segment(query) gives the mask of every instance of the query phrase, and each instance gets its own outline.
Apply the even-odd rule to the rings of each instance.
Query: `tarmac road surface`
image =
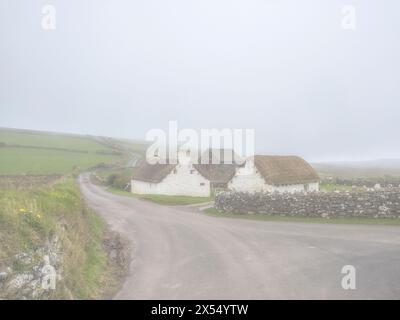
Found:
[[[133,198],[111,194],[81,175],[79,182],[87,203],[102,216],[112,229],[128,239],[132,245],[132,259],[129,273],[120,291],[116,294],[115,299],[400,299],[400,226],[333,225],[328,224],[254,221],[248,220],[212,217],[203,214],[190,207],[179,207],[163,206]],[[343,290],[341,283],[344,276],[341,272],[344,265],[353,265],[356,271],[356,290]]]

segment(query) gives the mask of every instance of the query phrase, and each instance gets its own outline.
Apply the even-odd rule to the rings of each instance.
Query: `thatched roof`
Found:
[[[235,175],[236,167],[244,161],[231,149],[207,149],[199,156],[198,164],[194,164],[194,166],[199,173],[208,180],[213,183],[224,184],[231,180],[234,175]]]
[[[140,165],[135,171],[132,178],[136,180],[154,183],[158,183],[162,181],[176,166],[176,164],[150,164],[146,161],[141,161]]]
[[[297,156],[276,156],[256,155],[254,158],[255,167],[267,183],[272,185],[295,184],[314,182],[318,182],[320,179],[316,171],[303,159]]]
[[[196,169],[202,176],[208,180],[213,183],[226,183],[230,180],[231,180],[235,173],[235,170],[236,166],[231,164],[196,164],[194,165],[193,165]]]

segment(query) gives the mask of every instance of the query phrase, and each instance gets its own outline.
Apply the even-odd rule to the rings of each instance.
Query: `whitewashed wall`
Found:
[[[248,167],[244,167],[237,170],[235,175],[228,184],[228,188],[231,190],[241,192],[267,192],[272,191],[271,186],[266,184],[265,181],[255,168],[250,172]]]
[[[189,164],[185,165],[179,164],[176,167],[176,173],[172,172],[159,183],[151,183],[142,181],[134,180],[131,181],[131,192],[139,194],[151,194],[174,195],[195,196],[206,197],[210,196],[210,182],[202,176],[200,174],[196,169]],[[190,173],[192,169],[194,173]]]
[[[244,167],[238,169],[235,175],[228,184],[228,187],[230,190],[242,192],[269,192],[292,193],[305,191],[305,184],[283,185],[278,186],[268,185],[255,167],[250,173],[248,168]],[[308,183],[306,187],[310,192],[315,191],[319,191],[319,182],[314,182],[312,183]]]

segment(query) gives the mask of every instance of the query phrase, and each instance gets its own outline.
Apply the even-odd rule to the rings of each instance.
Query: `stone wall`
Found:
[[[376,191],[348,192],[319,192],[290,194],[266,193],[256,193],[252,194],[243,192],[222,192],[217,195],[215,201],[215,207],[217,210],[229,213],[252,213],[272,215],[298,216],[321,217],[352,217],[393,218],[400,218],[400,188],[392,188]]]

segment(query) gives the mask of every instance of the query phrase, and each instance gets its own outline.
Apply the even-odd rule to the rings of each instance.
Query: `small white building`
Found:
[[[318,191],[320,178],[314,169],[303,159],[297,156],[275,156],[257,155],[253,158],[246,160],[245,164],[237,168],[236,172],[232,179],[228,182],[228,189],[235,191],[246,192],[287,192],[289,193]]]
[[[131,181],[131,192],[138,194],[173,195],[210,197],[212,188],[217,187],[225,187],[230,179],[234,176],[236,165],[232,164],[216,163],[215,157],[219,158],[219,152],[208,150],[202,154],[196,163],[193,163],[190,151],[182,149],[178,151],[177,164],[163,164],[150,164],[146,161],[142,162],[135,172]],[[200,161],[204,157],[205,161]]]
[[[170,195],[178,195],[191,196],[208,197],[210,194],[210,181],[201,175],[191,163],[189,154],[186,155],[182,152],[179,153],[177,164],[150,164],[146,161],[143,161],[142,163],[137,169],[131,181],[131,189],[132,193],[141,194]]]

